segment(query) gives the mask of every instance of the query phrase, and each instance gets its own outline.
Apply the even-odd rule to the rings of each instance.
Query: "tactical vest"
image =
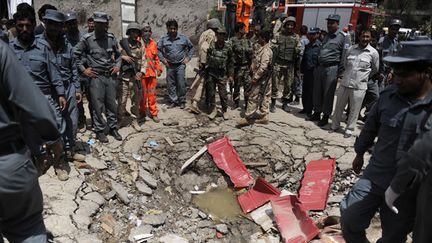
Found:
[[[279,35],[278,38],[277,42],[277,46],[278,50],[276,60],[280,62],[290,62],[294,61],[295,49],[297,45],[298,39],[297,41],[296,35],[288,35],[290,36],[284,35]]]
[[[226,42],[224,46],[222,49],[216,48],[214,44],[210,47],[211,51],[208,56],[207,59],[207,63],[209,68],[216,69],[226,69],[227,65],[229,48]]]
[[[252,52],[252,48],[250,44],[249,40],[245,39],[232,38],[232,45],[234,60],[234,62],[236,66],[240,66],[249,65],[251,62]]]

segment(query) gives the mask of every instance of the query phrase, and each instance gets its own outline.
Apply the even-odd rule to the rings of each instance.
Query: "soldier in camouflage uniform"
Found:
[[[207,61],[207,52],[210,44],[216,40],[216,33],[217,29],[221,27],[221,24],[219,20],[215,18],[208,20],[207,27],[209,28],[201,34],[199,39],[198,46],[198,55],[199,69],[204,71]],[[193,96],[190,111],[197,114],[200,113],[198,106],[199,101],[200,101],[203,94],[204,81],[203,75],[198,74],[197,79],[198,85]]]
[[[271,113],[275,112],[276,99],[278,98],[278,86],[281,82],[283,84],[282,109],[289,112],[288,103],[293,97],[292,86],[296,70],[298,70],[295,66],[299,64],[299,59],[301,52],[301,45],[299,36],[293,32],[296,22],[295,17],[290,16],[283,22],[283,29],[280,35],[277,36],[272,42],[272,46],[274,62],[274,70],[272,80],[272,97],[270,109]]]
[[[257,35],[257,39],[260,47],[255,53],[251,68],[253,74],[251,84],[251,89],[247,109],[245,113],[245,117],[240,120],[237,125],[240,126],[246,126],[254,123],[268,124],[269,120],[269,106],[271,94],[271,80],[267,80],[271,78],[270,73],[269,74],[272,65],[273,53],[269,43],[268,43],[271,37],[271,31],[264,31]]]
[[[206,80],[206,89],[207,101],[210,105],[211,113],[209,116],[210,119],[214,119],[217,114],[215,98],[216,88],[217,87],[220,98],[222,109],[222,115],[224,119],[227,119],[226,113],[227,109],[227,103],[228,99],[226,87],[227,81],[232,83],[233,79],[233,72],[232,49],[230,43],[225,41],[226,37],[226,30],[222,27],[217,30],[216,37],[216,42],[213,42],[210,46],[207,53],[207,59]]]
[[[124,126],[124,117],[127,113],[126,106],[128,98],[130,97],[132,102],[131,113],[137,116],[137,119],[133,119],[132,126],[135,130],[140,131],[141,129],[138,123],[138,119],[140,119],[138,110],[140,102],[140,95],[136,80],[140,80],[142,75],[144,74],[148,63],[142,61],[142,57],[145,56],[145,50],[142,46],[142,43],[137,39],[141,34],[140,26],[136,23],[130,23],[127,27],[126,36],[128,34],[127,43],[131,52],[132,56],[128,55],[123,47],[121,52],[122,64],[120,79],[121,79],[118,96],[119,99],[118,104],[118,117],[120,126]]]
[[[244,97],[246,108],[250,89],[250,66],[253,54],[252,46],[250,42],[246,39],[245,34],[245,24],[238,22],[235,27],[235,31],[236,35],[231,39],[231,44],[233,53],[234,69],[234,89],[233,98],[234,104],[233,109],[239,108],[240,96],[240,89],[243,85],[244,93]]]

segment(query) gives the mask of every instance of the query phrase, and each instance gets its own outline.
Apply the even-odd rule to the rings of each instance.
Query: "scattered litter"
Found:
[[[144,242],[148,240],[153,238],[155,236],[152,234],[141,234],[133,236],[133,239],[137,242]]]
[[[185,168],[186,168],[194,161],[203,154],[207,151],[207,146],[203,146],[201,149],[188,160],[183,164],[180,170],[180,174],[182,174]]]
[[[299,192],[299,199],[303,206],[305,210],[324,210],[326,207],[329,194],[330,187],[335,173],[336,163],[335,159],[330,159],[328,160],[320,160],[310,161],[306,167]]]
[[[233,183],[235,188],[240,188],[247,187],[253,184],[254,180],[246,168],[243,162],[236,151],[233,147],[227,136],[212,143],[207,146],[209,152],[212,156],[214,161],[218,168],[223,169]]]
[[[238,199],[240,205],[244,213],[248,213],[252,211],[266,203],[271,199],[277,197],[281,194],[281,191],[273,186],[262,178],[258,177],[253,188],[247,192],[239,196]]]
[[[157,147],[160,145],[154,140],[149,140],[148,143],[149,146],[152,147]]]
[[[179,125],[179,122],[178,121],[174,121],[170,120],[172,121],[164,121],[163,124],[165,126],[172,126]]]
[[[213,137],[209,137],[205,139],[206,144],[207,143],[210,143],[214,141],[216,139]]]
[[[164,138],[166,141],[170,146],[174,146],[174,144],[170,138],[168,137],[164,137]]]
[[[149,210],[144,214],[160,214],[163,212],[161,210],[151,209]]]
[[[96,140],[95,142],[95,139],[89,139],[87,142],[87,144],[91,145],[95,144]]]
[[[195,185],[194,188],[197,192],[199,190],[199,186]]]
[[[132,156],[135,160],[140,161],[141,161],[142,158],[141,155],[134,153],[132,153]]]
[[[250,167],[263,167],[268,165],[268,163],[266,162],[259,162],[253,163],[254,162],[250,163],[245,163],[245,166]]]
[[[307,214],[302,205],[296,196],[285,196],[270,200],[273,212],[280,234],[282,238],[282,242],[288,243],[289,242],[308,242],[314,238],[319,232],[319,229],[315,225],[311,218]]]
[[[203,194],[207,191],[190,191],[190,193],[195,195],[202,194]]]

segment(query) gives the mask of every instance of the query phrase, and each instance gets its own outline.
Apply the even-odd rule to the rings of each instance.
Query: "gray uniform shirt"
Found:
[[[37,136],[46,141],[52,141],[57,140],[60,136],[55,120],[54,113],[51,112],[49,103],[36,86],[29,75],[26,69],[16,58],[8,46],[0,41],[0,132],[0,142],[13,141],[20,137],[22,133],[19,125],[24,123],[37,133],[30,136]],[[30,134],[23,134],[24,137]]]
[[[380,187],[386,190],[396,172],[397,166],[397,161],[400,160],[407,150],[411,147],[419,132],[423,120],[427,113],[427,108],[431,106],[432,102],[432,92],[424,100],[410,100],[398,94],[396,85],[389,85],[380,95],[380,97],[368,115],[367,121],[356,142],[354,147],[357,154],[363,155],[373,144],[376,136],[378,138],[373,151],[372,156],[364,172],[364,176],[372,181]]]
[[[379,55],[376,49],[369,45],[362,49],[357,44],[350,47],[346,53],[343,64],[345,68],[342,79],[341,84],[342,86],[361,90],[367,90],[367,83],[370,77],[377,73],[379,68]]]
[[[44,94],[51,95],[54,89],[57,95],[64,96],[65,92],[63,82],[57,69],[55,56],[47,41],[37,36],[34,41],[26,50],[20,43],[17,38],[13,39],[10,43],[11,48],[19,59],[21,63],[25,67],[35,83]]]
[[[161,37],[157,43],[158,54],[160,61],[164,63],[166,62],[174,64],[178,64],[182,62],[187,56],[191,60],[193,52],[193,45],[189,38],[181,34],[177,34],[176,38],[172,38],[167,35]]]
[[[80,72],[83,72],[86,68],[86,63],[90,67],[97,71],[102,72],[110,72],[108,71],[116,65],[119,69],[121,65],[121,54],[118,48],[116,39],[114,35],[110,33],[108,33],[101,38],[96,38],[95,31],[84,35],[75,47],[74,53],[74,57],[76,58],[77,67]]]
[[[344,56],[344,52],[350,47],[350,41],[348,36],[339,30],[332,34],[327,34],[322,43],[321,49],[319,53],[318,60],[319,64],[325,66],[330,66],[337,65],[339,66],[338,71],[338,76],[342,75],[343,70],[342,57]]]

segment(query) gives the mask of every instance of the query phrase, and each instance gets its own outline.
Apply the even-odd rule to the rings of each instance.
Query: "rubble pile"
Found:
[[[229,177],[217,167],[211,155],[207,151],[195,160],[180,174],[180,167],[204,146],[226,136],[230,141],[253,178],[261,178],[280,190],[288,191],[297,194],[307,162],[330,157],[336,158],[338,169],[335,175],[325,211],[310,211],[309,215],[314,220],[329,215],[339,215],[338,205],[342,197],[357,179],[349,170],[352,158],[352,140],[341,141],[340,134],[330,134],[313,126],[308,127],[300,121],[288,122],[282,119],[276,120],[265,126],[257,125],[241,129],[235,128],[235,121],[227,121],[217,120],[211,123],[205,117],[199,116],[181,115],[173,120],[179,122],[162,124],[149,123],[150,129],[144,133],[139,133],[128,127],[122,128],[119,133],[127,139],[121,142],[112,140],[107,144],[92,143],[91,132],[84,133],[79,139],[91,149],[83,162],[76,161],[71,171],[71,178],[65,186],[58,186],[59,193],[71,190],[70,204],[65,205],[66,198],[56,202],[61,196],[45,193],[45,218],[47,227],[60,242],[222,242],[259,242],[265,237],[272,242],[279,242],[280,238],[276,230],[270,229],[270,234],[265,234],[260,226],[254,222],[250,215],[239,213],[233,217],[219,218],[198,205],[194,199],[206,192],[228,188],[235,198],[247,190],[233,190],[234,186]],[[70,224],[70,230],[58,226],[59,211],[65,211],[63,219]],[[70,207],[71,214],[67,215],[68,210],[56,210],[61,207]],[[40,184],[44,185],[44,176]],[[45,178],[48,184],[50,178]],[[73,233],[75,228],[79,233]],[[52,182],[51,187],[57,186]]]

